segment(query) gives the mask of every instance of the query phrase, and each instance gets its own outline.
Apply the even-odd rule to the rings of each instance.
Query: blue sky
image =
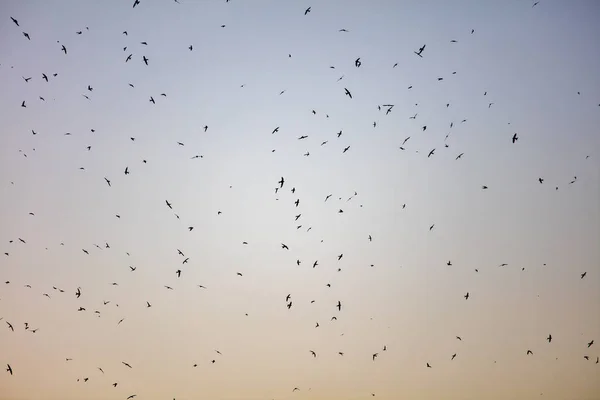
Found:
[[[134,9],[131,2],[3,2],[0,6],[0,121],[1,249],[0,285],[0,316],[14,325],[15,332],[0,327],[0,363],[12,365],[14,375],[0,374],[1,399],[139,398],[298,399],[401,398],[493,399],[566,398],[592,399],[599,390],[596,345],[586,347],[592,339],[600,340],[600,170],[598,165],[600,108],[600,53],[595,50],[600,5],[593,1],[489,2],[381,1],[276,2],[142,0]],[[426,43],[422,59],[413,53]],[[282,175],[286,184],[274,193]]]

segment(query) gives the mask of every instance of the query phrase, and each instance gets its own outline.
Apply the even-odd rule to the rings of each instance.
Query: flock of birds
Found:
[[[290,187],[285,177],[281,176],[277,182],[273,182],[275,195],[279,196],[286,190],[294,196],[293,202],[294,208],[299,210],[293,217],[298,229],[306,228],[306,232],[311,232],[312,226],[304,226],[302,217],[301,200],[296,194],[296,187]],[[128,50],[129,46],[124,46],[122,51],[126,54],[123,58],[123,63],[138,62],[142,63],[146,67],[152,67],[152,60],[145,55],[136,55]],[[85,292],[82,287],[64,289],[57,286],[52,286],[52,290],[57,294],[72,296],[77,300],[85,296]],[[190,257],[183,251],[179,249],[173,249],[180,257],[181,266],[172,272],[178,278],[186,277],[182,267],[189,263]],[[28,41],[35,40],[26,30],[27,22],[11,15],[11,20],[15,29],[21,29],[23,37]],[[33,79],[40,79],[47,83],[51,80],[58,77],[59,73],[40,72],[39,76],[22,77],[24,84],[28,84]],[[343,299],[339,299],[336,303],[330,304],[331,310],[337,310],[338,315],[333,315],[330,320],[335,322],[344,311]],[[162,199],[165,208],[177,219],[181,219],[177,212],[177,206],[168,199]],[[414,56],[425,60],[427,56],[427,44],[420,44],[415,47]],[[4,360],[6,373],[10,375],[26,373],[14,367],[10,360]],[[394,104],[377,104],[377,109],[388,115],[394,110]],[[97,309],[89,309],[79,304],[75,309],[78,313],[91,311],[100,317],[101,311]],[[598,356],[592,356],[590,352],[581,355],[582,359],[598,364],[600,360]],[[41,328],[34,328],[27,322],[20,322],[23,330],[35,334]],[[387,352],[387,346],[382,344],[382,347],[370,355],[371,361],[375,362],[381,352]],[[518,146],[519,134],[515,132],[506,137],[506,141]],[[156,105],[159,98],[167,98],[167,93],[161,93],[157,96],[149,96],[148,100],[152,105]],[[11,333],[20,328],[14,321],[4,321],[6,327]],[[408,150],[408,143],[412,136],[406,136],[398,147],[402,152]],[[95,88],[88,84],[86,92],[82,96],[90,102]],[[291,293],[285,297],[285,306],[289,310],[293,308],[294,301]],[[447,140],[454,126],[454,122],[449,122],[449,131],[440,147],[449,148]],[[593,351],[594,340],[590,338],[581,347],[589,351]],[[351,89],[343,86],[343,94],[350,100],[354,99]],[[57,41],[60,46],[56,49],[66,56],[70,55],[66,46]],[[437,146],[426,151],[426,158],[435,157]],[[111,249],[111,245],[107,242],[102,245],[93,244],[98,250]],[[314,358],[318,357],[317,351],[307,348],[306,354]],[[523,348],[523,356],[534,356],[534,352],[528,348]],[[354,68],[360,68],[363,60],[359,57],[354,60]],[[320,266],[319,260],[311,260],[309,264],[312,269]],[[114,178],[104,177],[104,183],[110,188]],[[18,237],[9,242],[27,244],[25,239]],[[351,150],[351,145],[345,145],[340,148],[343,154]],[[127,176],[131,173],[129,166],[124,166],[122,175]],[[92,256],[90,248],[80,248],[86,256]],[[281,242],[281,250],[290,251],[290,245]],[[423,368],[433,368],[431,361],[423,361]],[[280,133],[280,126],[275,126],[270,133],[274,135]],[[77,379],[78,382],[87,382],[91,378],[87,375]],[[427,123],[425,122],[417,129],[423,132],[427,131]],[[334,193],[330,193],[323,197],[323,202],[328,202]],[[564,184],[571,185],[577,183],[577,176],[570,180]],[[75,31],[75,35],[83,35],[85,31],[89,31],[89,27],[85,27],[85,30]],[[22,100],[19,107],[28,108],[28,100]],[[134,0],[133,9],[142,5],[141,0]],[[538,184],[544,184],[544,177],[534,177]],[[345,202],[351,201],[359,194],[355,191]],[[456,161],[461,160],[465,153],[461,152],[455,156]],[[544,339],[549,343],[553,342],[553,337],[551,333]],[[304,12],[305,17],[312,12],[312,7],[307,7]],[[365,234],[365,240],[370,242],[374,240],[370,234]],[[472,297],[468,291],[463,296],[466,302]],[[127,368],[134,368],[128,362],[122,361],[122,365]],[[299,258],[294,261],[297,266],[301,266],[304,262]],[[580,279],[586,278],[587,271],[579,272]],[[409,116],[409,120],[417,120],[419,113]],[[307,139],[309,135],[303,135],[296,138],[301,141]],[[44,291],[43,296],[51,298],[51,291]],[[188,232],[194,231],[194,226],[186,224]],[[335,134],[336,139],[343,135],[343,129]],[[194,155],[191,159],[204,158],[203,154]],[[351,31],[343,28],[337,31],[344,34]],[[345,254],[341,253],[337,256],[337,261],[341,261]],[[201,130],[206,133],[209,129],[208,125],[204,125]],[[452,353],[449,359],[453,360],[457,357],[458,353]],[[124,317],[115,322],[117,326],[124,322]],[[323,140],[319,146],[324,146],[328,144],[329,140]],[[134,399],[137,394],[129,394],[126,399]],[[173,286],[163,285],[166,290],[174,290]],[[10,257],[10,251],[3,251],[4,257]],[[205,285],[196,285],[199,289],[208,290]],[[152,308],[150,301],[145,301],[146,308]],[[31,285],[24,282],[23,286],[28,289],[32,289]],[[435,228],[435,222],[429,226],[429,232]],[[137,267],[129,266],[130,272],[135,272]],[[341,207],[336,210],[340,214],[344,213],[344,209]],[[111,385],[116,388],[120,383],[112,381]],[[150,46],[146,41],[141,41],[141,46]],[[109,305],[112,301],[108,300],[103,302],[103,306]],[[488,102],[486,107],[491,108],[495,102]],[[122,31],[122,36],[128,36],[128,30]],[[192,52],[195,48],[190,44],[187,49]],[[302,388],[295,387],[290,391],[297,392]],[[481,190],[488,190],[488,185],[482,185]],[[45,102],[46,100],[43,96],[39,96],[39,101]],[[185,146],[185,143],[177,141],[177,146]],[[498,263],[499,267],[506,267],[507,263]],[[71,362],[73,358],[65,357],[65,362]],[[212,364],[216,363],[216,357],[208,361]],[[377,121],[372,122],[373,129],[377,127]],[[92,145],[86,147],[86,151],[92,151]],[[104,375],[104,370],[98,366],[98,371]],[[220,350],[215,350],[215,354],[222,356]],[[337,352],[340,357],[344,356],[344,351]],[[475,29],[470,29],[470,35],[475,34]],[[129,83],[129,88],[135,88],[134,83]],[[342,81],[345,75],[342,75],[336,82]],[[130,141],[135,142],[136,137],[129,137]],[[243,272],[237,272],[237,276],[243,277]],[[455,336],[456,340],[462,341],[461,336]],[[31,129],[32,136],[39,133]],[[452,266],[452,261],[448,260],[447,266]],[[248,246],[249,242],[245,241],[241,245]],[[303,156],[311,156],[308,150]],[[10,285],[11,281],[5,281],[4,285]],[[321,327],[316,321],[315,329]],[[457,40],[453,39],[449,43],[457,43]],[[142,163],[147,164],[147,160],[143,158]],[[70,136],[71,132],[67,132],[63,135]],[[443,77],[438,77],[437,81],[442,81]],[[460,123],[465,123],[468,119],[463,119]],[[79,170],[85,170],[85,166],[81,166]],[[120,214],[115,214],[116,218],[121,218]],[[195,368],[199,364],[195,363],[191,367]],[[278,93],[283,96],[285,90]],[[20,150],[25,158],[27,154]],[[553,190],[559,190],[558,184]],[[397,63],[390,67],[397,68]],[[487,92],[483,92],[483,96],[487,96]],[[312,114],[316,114],[316,110],[312,110]],[[408,205],[403,204],[402,210]],[[538,0],[532,6],[538,5]],[[450,108],[450,102],[445,106]],[[66,246],[61,241],[60,246]],[[117,281],[111,284],[117,286]],[[291,59],[292,54],[286,56]],[[222,215],[220,209],[217,214]],[[225,24],[220,26],[225,29]],[[456,75],[456,70],[451,73]],[[413,86],[408,86],[409,91]],[[270,152],[276,152],[273,148]],[[343,271],[339,267],[338,272]],[[480,272],[476,268],[474,272]],[[1,316],[0,321],[5,320]],[[29,215],[35,216],[34,212]],[[179,4],[178,0],[173,1]],[[370,395],[375,396],[375,392]],[[328,283],[328,287],[332,286]]]

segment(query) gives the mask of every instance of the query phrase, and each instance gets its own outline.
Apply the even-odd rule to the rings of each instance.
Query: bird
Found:
[[[453,359],[455,358],[457,354],[456,353],[452,355],[451,360],[455,360]]]
[[[315,352],[312,350],[310,350],[310,352],[313,356],[313,358],[316,358],[317,356],[316,352]]]
[[[11,16],[10,19],[11,19],[13,23],[15,23],[16,26],[20,26],[17,20]]]
[[[63,44],[61,50],[63,51],[65,55],[67,54],[67,50],[65,46]]]
[[[13,371],[11,366],[9,365],[11,364],[7,364],[7,368],[6,371],[9,372],[10,375],[13,375]]]
[[[350,92],[347,88],[344,88],[345,92],[345,94],[349,96],[350,98],[351,100],[352,98],[352,96]]]
[[[519,139],[517,133],[514,133],[513,137],[512,138],[512,143],[514,143]]]
[[[375,358],[377,358],[378,354],[379,353],[374,353],[372,356],[372,359],[374,362]]]
[[[588,349],[589,348],[594,344],[594,340],[591,340],[587,345]]]
[[[422,58],[422,53],[425,49],[426,45],[425,44],[421,47],[420,47],[418,51],[414,51],[415,54]]]
[[[533,355],[533,352],[531,350],[527,350],[526,355]]]
[[[304,15],[307,15],[310,11],[311,13],[311,7],[309,7],[305,10]]]
[[[549,334],[546,340],[550,343],[552,340],[552,336],[553,335]]]
[[[144,63],[145,63],[146,66],[148,66],[148,62],[149,60],[146,56],[142,56],[144,57],[142,58]]]
[[[140,0],[135,0],[133,4],[133,7],[131,8],[134,8],[138,5],[140,4]]]
[[[468,299],[470,296],[469,297],[469,292],[467,292],[464,296],[464,297],[467,301]]]
[[[21,33],[25,36],[23,37],[25,37],[29,40],[31,40],[30,35],[28,33],[24,32]]]
[[[580,277],[580,279],[582,279],[587,275],[587,271],[585,272],[583,272]]]

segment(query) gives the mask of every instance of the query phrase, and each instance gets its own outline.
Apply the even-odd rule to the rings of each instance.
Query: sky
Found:
[[[133,8],[133,1],[5,1],[0,7],[0,400],[147,399],[293,400],[390,399],[598,399],[600,395],[600,111],[600,55],[598,48],[600,3],[593,1],[453,1],[242,1],[142,0]]]

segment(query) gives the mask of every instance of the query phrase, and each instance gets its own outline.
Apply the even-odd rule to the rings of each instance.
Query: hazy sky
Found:
[[[143,0],[133,9],[133,1],[1,1],[0,5],[0,317],[0,400],[124,399],[136,393],[136,400],[205,399],[235,400],[292,399],[461,399],[598,399],[600,395],[600,136],[600,3],[596,1],[481,1],[245,1]],[[421,57],[413,54],[426,43]]]

